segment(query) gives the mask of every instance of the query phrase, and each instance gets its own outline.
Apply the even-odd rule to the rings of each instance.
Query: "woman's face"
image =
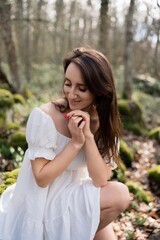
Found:
[[[70,109],[73,110],[80,110],[89,111],[89,110],[93,103],[95,99],[95,97],[89,90],[82,77],[80,70],[75,63],[70,63],[66,70],[65,75],[63,90],[66,98],[67,98],[69,105]]]

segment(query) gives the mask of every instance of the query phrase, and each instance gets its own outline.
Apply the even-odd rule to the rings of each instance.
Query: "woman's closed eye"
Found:
[[[65,86],[71,86],[71,84],[69,83],[64,83]]]
[[[86,92],[87,90],[87,88],[85,87],[79,86],[78,89],[82,92]],[[64,86],[71,87],[73,85],[71,84],[67,82],[68,83],[64,83]]]
[[[85,88],[79,87],[79,90],[83,92],[86,92],[87,90],[87,88]]]

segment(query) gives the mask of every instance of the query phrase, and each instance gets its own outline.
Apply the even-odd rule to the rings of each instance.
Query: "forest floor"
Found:
[[[119,218],[114,222],[113,226],[117,236],[119,240],[146,240],[144,239],[160,240],[160,187],[155,184],[150,184],[147,177],[147,170],[158,164],[158,161],[160,165],[160,157],[159,144],[154,140],[149,139],[144,137],[138,137],[130,133],[125,135],[124,139],[131,148],[135,150],[135,156],[134,161],[132,164],[132,168],[127,169],[127,180],[131,180],[141,185],[144,190],[148,191],[152,194],[153,198],[152,202],[148,204],[143,202],[139,202],[133,195],[132,197],[133,199],[129,208],[125,213],[121,214]]]

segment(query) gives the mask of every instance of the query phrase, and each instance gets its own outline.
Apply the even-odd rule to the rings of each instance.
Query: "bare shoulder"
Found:
[[[68,137],[70,137],[70,132],[68,128],[68,122],[64,117],[64,113],[63,113],[59,110],[60,109],[56,107],[56,103],[60,104],[62,103],[63,105],[63,99],[60,99],[55,102],[57,103],[51,102],[47,103],[40,106],[40,109],[50,116],[52,119],[55,125],[57,130],[62,134]]]
[[[53,116],[57,115],[58,111],[59,112],[55,106],[56,105],[52,102],[49,102],[47,103],[40,106],[41,107],[39,108],[51,117],[53,118]]]
[[[44,104],[40,106],[40,109],[50,116],[57,127],[57,123],[62,121],[63,117],[63,116],[62,114],[56,106],[54,102],[51,102]]]

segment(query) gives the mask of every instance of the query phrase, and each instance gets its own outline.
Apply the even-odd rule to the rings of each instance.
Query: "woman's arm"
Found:
[[[37,183],[40,187],[45,187],[49,184],[67,168],[68,166],[78,153],[84,144],[85,140],[85,138],[83,132],[83,128],[85,124],[84,122],[81,122],[81,124],[77,124],[83,119],[81,117],[77,117],[75,118],[71,118],[69,121],[68,127],[70,131],[72,137],[70,141],[69,142],[59,154],[55,157],[53,161],[48,160],[43,158],[36,158],[35,160],[31,160],[31,163],[34,176]]]
[[[104,186],[107,182],[107,180],[111,177],[112,173],[111,167],[108,163],[107,165],[104,160],[100,154],[94,139],[93,133],[85,137],[85,152],[87,165],[90,177],[91,177],[95,186],[100,187]]]
[[[71,162],[77,154],[83,145],[84,144],[79,144],[71,140],[59,154],[55,157],[53,161],[45,159],[46,158],[36,158],[35,160],[31,160],[31,164],[34,176],[38,186],[42,187],[46,187],[49,184],[66,169]]]
[[[72,118],[80,116],[84,119],[85,119],[85,124],[83,128],[83,131],[85,139],[85,143],[84,145],[86,160],[87,165],[89,174],[92,179],[96,187],[103,186],[107,183],[107,180],[111,177],[112,173],[111,167],[108,163],[107,165],[99,152],[99,151],[96,144],[93,133],[91,132],[90,121],[90,115],[86,112],[80,110],[70,111],[69,116]]]

